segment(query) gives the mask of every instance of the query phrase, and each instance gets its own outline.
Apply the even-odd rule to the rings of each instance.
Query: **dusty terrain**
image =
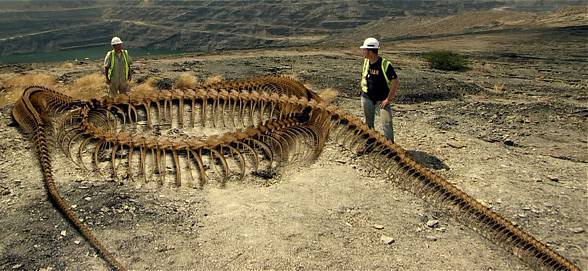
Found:
[[[223,189],[213,183],[200,190],[166,188],[152,189],[122,180],[115,181],[79,171],[62,155],[56,152],[54,162],[60,191],[76,211],[123,263],[133,269],[247,270],[251,269],[300,270],[529,270],[527,265],[414,195],[401,190],[368,169],[363,158],[334,144],[328,144],[318,161],[286,168],[278,178],[267,180],[250,177],[244,181],[230,183]],[[385,42],[382,54],[392,60],[400,77],[401,85],[395,107],[395,127],[397,143],[412,153],[416,159],[478,200],[506,217],[584,269],[588,268],[587,178],[588,70],[585,40],[587,27],[561,27],[550,31],[493,32]],[[19,131],[10,117],[9,98],[0,112],[0,228],[0,270],[70,270],[107,269],[104,263],[53,207],[47,198],[31,143]],[[361,110],[357,95],[361,57],[356,49],[327,49],[317,46],[275,50],[234,51],[220,54],[137,59],[135,81],[153,77],[174,79],[181,73],[194,73],[201,81],[215,74],[230,79],[276,73],[296,77],[318,93],[332,87],[341,93],[333,103],[361,117]],[[8,65],[0,66],[1,80],[16,74],[46,73],[59,78],[56,88],[65,87],[77,78],[98,71],[99,61],[90,60],[69,65],[63,63]],[[470,69],[463,72],[446,72],[429,69],[419,55],[427,50],[450,48],[470,57]],[[386,236],[395,239],[390,245],[382,241]]]

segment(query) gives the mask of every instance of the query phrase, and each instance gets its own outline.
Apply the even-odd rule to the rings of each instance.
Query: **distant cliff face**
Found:
[[[48,52],[65,49],[101,46],[107,44],[112,36],[121,36],[129,48],[150,48],[187,51],[207,51],[300,45],[319,41],[325,37],[360,26],[382,18],[409,15],[448,15],[463,10],[486,9],[504,5],[506,1],[464,1],[450,0],[446,1],[414,0],[327,1],[311,0],[292,1],[288,0],[254,0],[242,1],[234,0],[212,1],[197,0],[159,1],[109,1],[105,0],[79,1],[16,0],[12,1],[0,1],[0,56],[19,53]]]

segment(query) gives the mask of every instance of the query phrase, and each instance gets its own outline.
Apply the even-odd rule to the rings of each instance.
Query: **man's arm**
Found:
[[[128,60],[128,66],[129,72],[128,77],[128,81],[131,81],[133,73],[132,65],[131,67],[132,61],[130,55],[126,55],[128,56],[127,62]]]
[[[390,91],[387,99],[391,102],[392,101],[395,99],[397,93],[398,85],[399,87],[399,82],[398,78],[390,80],[390,84],[389,87]]]
[[[104,71],[105,81],[108,83],[106,84],[110,84],[110,81],[108,77],[108,72],[110,65],[110,50],[106,55],[104,61]]]
[[[395,99],[397,93],[397,89],[399,85],[399,81],[398,78],[396,78],[391,80],[390,79],[389,88],[390,90],[387,98],[380,104],[380,108],[382,109],[389,104]]]

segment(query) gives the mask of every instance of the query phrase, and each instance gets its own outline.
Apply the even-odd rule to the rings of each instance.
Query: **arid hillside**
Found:
[[[108,1],[104,0],[86,1],[49,1],[32,0],[28,1],[0,1],[0,55],[47,52],[70,49],[89,48],[107,45],[109,39],[115,35],[123,37],[129,47],[198,52],[204,52],[234,49],[280,47],[311,44],[333,35],[362,26],[380,25],[405,26],[416,20],[430,21],[429,16],[446,16],[469,11],[488,10],[494,8],[533,9],[552,9],[566,3],[573,4],[582,1],[542,1],[533,5],[527,2],[511,1],[415,1],[393,0],[365,1],[354,0],[342,1],[318,1],[314,0],[292,1],[281,0],[267,1],[256,0],[248,1],[225,0],[221,1],[190,0],[176,1]],[[412,27],[405,27],[404,32],[416,30]],[[451,27],[444,31],[452,32],[456,29]],[[399,20],[401,24],[388,24]]]

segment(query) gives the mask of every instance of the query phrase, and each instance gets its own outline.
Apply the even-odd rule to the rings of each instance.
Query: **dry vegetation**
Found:
[[[222,76],[217,74],[218,75],[213,75],[209,77],[204,81],[204,85],[212,84],[221,82],[222,80],[223,82],[223,78]]]
[[[198,84],[198,80],[197,80],[196,76],[191,73],[183,73],[178,76],[178,77],[175,84],[176,88],[186,88],[191,89],[195,88]]]
[[[11,73],[13,74],[6,74],[5,77],[0,77],[0,83],[5,89],[5,94],[0,97],[0,106],[14,103],[20,96],[26,87],[32,85],[39,85],[48,87],[53,88],[58,85],[56,78],[50,75],[41,73],[25,74],[26,75],[17,74]]]
[[[67,69],[71,69],[71,68],[75,67],[75,64],[71,62],[64,62],[61,66],[61,68]]]
[[[131,94],[142,95],[148,95],[152,94],[156,92],[155,83],[155,78],[151,77],[149,77],[142,83],[136,86],[131,86]]]
[[[68,86],[65,91],[65,94],[78,98],[83,99],[88,99],[97,98],[105,95],[105,80],[103,75],[97,72],[83,76],[78,79],[74,81],[74,83]]]
[[[319,93],[319,95],[323,100],[328,102],[332,102],[336,99],[340,92],[333,88],[326,88]]]

